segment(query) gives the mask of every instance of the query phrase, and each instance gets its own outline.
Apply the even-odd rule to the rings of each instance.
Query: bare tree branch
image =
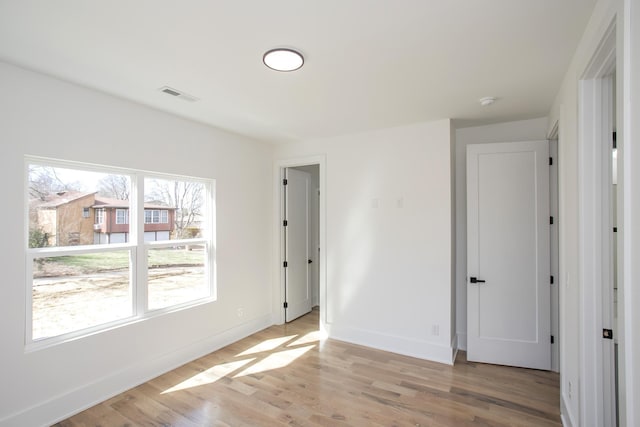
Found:
[[[77,190],[82,187],[78,181],[67,183],[60,179],[55,168],[55,167],[35,165],[31,164],[29,167],[29,172],[28,176],[29,182],[29,195],[33,198],[37,198],[41,200],[45,200],[47,196],[57,192],[68,190]]]
[[[99,181],[99,194],[105,197],[108,197],[120,200],[129,200],[130,194],[130,187],[129,178],[124,175],[110,175],[112,174],[106,176]]]
[[[181,181],[153,180],[149,182],[146,200],[148,202],[154,201],[163,203],[168,206],[175,208],[175,225],[177,238],[188,238],[192,236],[189,230],[195,223],[202,214],[203,202],[203,193],[204,185],[200,183],[188,181]]]

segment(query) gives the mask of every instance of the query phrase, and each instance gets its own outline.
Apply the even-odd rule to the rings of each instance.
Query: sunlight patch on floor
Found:
[[[161,394],[165,394],[213,383],[228,375],[255,360],[255,358],[251,358],[247,359],[241,360],[220,364],[212,367],[204,371],[199,373],[188,379],[162,392]]]
[[[302,337],[301,337],[295,341],[287,345],[287,347],[290,347],[313,343],[320,341],[321,337],[320,331],[314,331],[308,333]]]
[[[299,335],[290,335],[290,336],[275,338],[266,340],[240,353],[235,356],[240,357],[262,352],[271,351],[291,340],[297,337]]]
[[[287,366],[310,350],[316,346],[314,345],[307,345],[309,346],[300,347],[293,349],[276,352],[268,356],[234,376],[236,378],[248,375],[255,374],[271,370],[282,368]]]

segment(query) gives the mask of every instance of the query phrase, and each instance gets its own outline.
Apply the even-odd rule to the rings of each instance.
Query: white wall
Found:
[[[272,147],[97,92],[31,72],[0,62],[2,140],[0,144],[0,180],[3,184],[3,207],[0,211],[0,223],[5,224],[0,245],[2,268],[0,287],[0,426],[29,426],[46,425],[194,358],[271,324],[271,276]],[[27,154],[216,179],[217,209],[217,271],[218,301],[147,320],[26,354],[24,349],[25,291],[24,222],[24,158]],[[237,317],[237,307],[243,307],[244,317]]]
[[[547,119],[542,117],[537,119],[525,120],[491,125],[456,129],[455,145],[456,149],[455,159],[456,187],[456,323],[458,339],[457,343],[460,350],[466,350],[467,338],[467,236],[466,230],[467,226],[466,207],[466,147],[470,144],[476,144],[502,142],[514,142],[546,139],[547,127]]]
[[[326,185],[326,304],[323,308],[330,336],[343,340],[451,364],[453,352],[451,340],[452,328],[452,242],[451,129],[450,120],[433,122],[276,147],[276,160],[324,155],[326,159],[326,176],[321,177]]]

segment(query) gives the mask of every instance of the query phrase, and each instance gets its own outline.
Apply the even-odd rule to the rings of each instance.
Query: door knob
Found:
[[[485,283],[485,280],[481,280],[476,278],[477,277],[470,277],[470,282],[473,283]]]

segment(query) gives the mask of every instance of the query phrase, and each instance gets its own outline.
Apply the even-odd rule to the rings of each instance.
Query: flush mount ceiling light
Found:
[[[267,51],[263,56],[263,61],[266,66],[274,70],[283,72],[294,71],[302,67],[304,60],[303,55],[293,49],[281,48],[278,48]]]
[[[481,106],[483,106],[483,107],[492,105],[496,100],[496,98],[494,97],[484,97],[478,100]]]

